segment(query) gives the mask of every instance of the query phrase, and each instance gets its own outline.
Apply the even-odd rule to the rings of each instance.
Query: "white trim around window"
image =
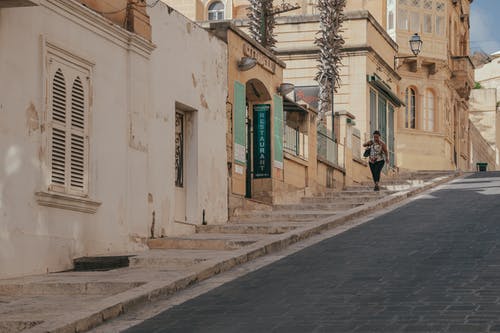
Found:
[[[42,37],[44,61],[43,73],[45,101],[44,124],[45,131],[43,140],[45,155],[43,173],[45,187],[36,193],[37,201],[40,205],[73,210],[90,213],[94,213],[100,203],[89,198],[90,162],[89,164],[90,146],[89,139],[90,133],[92,97],[92,63],[49,42]]]
[[[208,5],[207,10],[207,17],[209,21],[224,20],[225,18],[225,11],[226,7],[223,1],[217,0],[218,1],[214,1]]]

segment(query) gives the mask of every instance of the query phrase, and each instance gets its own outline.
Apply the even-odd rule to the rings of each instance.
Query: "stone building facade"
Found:
[[[404,169],[469,169],[469,95],[474,83],[474,68],[469,56],[469,32],[470,0],[387,0],[387,30],[399,46],[398,56],[408,56],[412,55],[407,42],[414,33],[419,33],[423,42],[422,50],[417,57],[395,60],[395,66],[402,79],[399,85],[399,96],[406,104],[397,120],[397,165]]]
[[[391,164],[401,170],[438,169],[469,169],[470,141],[468,130],[469,95],[474,83],[473,65],[469,57],[469,17],[471,0],[348,0],[346,8],[347,19],[344,25],[344,36],[346,41],[342,73],[343,84],[335,99],[335,109],[348,112],[355,116],[363,140],[369,138],[373,129],[381,128],[391,150]],[[275,52],[287,65],[283,79],[300,87],[313,87],[318,84],[314,81],[317,50],[313,43],[318,24],[317,1],[299,0],[300,9],[279,16],[276,30],[278,43]],[[232,19],[244,27],[247,13],[243,10],[244,1],[239,1],[237,11],[234,3],[216,0],[224,6],[226,15],[223,19]],[[417,32],[422,38],[423,46],[418,57],[413,57],[408,44],[409,38]],[[199,5],[192,16],[199,20],[214,19],[208,17],[208,8]],[[343,140],[336,132],[337,140],[341,145]]]
[[[74,257],[121,254],[145,250],[147,238],[191,233],[201,223],[223,223],[227,221],[226,97],[227,93],[227,45],[161,2],[151,8],[138,4],[137,11],[124,1],[39,0],[34,7],[0,8],[0,147],[2,166],[0,173],[0,278],[65,270],[72,268]],[[109,17],[102,12],[124,11],[123,16]]]

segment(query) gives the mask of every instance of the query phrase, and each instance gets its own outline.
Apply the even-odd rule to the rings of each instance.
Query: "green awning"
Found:
[[[404,106],[405,106],[405,104],[390,88],[385,82],[376,75],[368,75],[368,81],[372,87],[373,87],[379,92],[383,95],[393,104],[397,107]]]

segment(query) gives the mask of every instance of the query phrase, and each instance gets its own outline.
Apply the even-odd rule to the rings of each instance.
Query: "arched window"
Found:
[[[224,18],[224,4],[220,1],[214,1],[208,8],[208,20],[212,21],[215,20],[223,20]]]
[[[429,131],[434,131],[435,129],[435,96],[433,91],[429,90],[427,90],[425,96],[425,104],[424,109],[423,120],[424,130]]]
[[[405,100],[406,107],[405,114],[405,128],[410,128],[415,129],[416,127],[416,93],[414,89],[412,88],[408,88],[406,89]]]

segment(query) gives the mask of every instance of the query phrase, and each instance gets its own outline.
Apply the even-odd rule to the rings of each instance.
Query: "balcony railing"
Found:
[[[296,156],[306,159],[308,158],[308,134],[302,133],[297,129],[284,125],[284,151]]]
[[[318,149],[317,153],[319,158],[323,159],[332,164],[338,165],[338,145],[332,137],[333,136],[327,135],[330,133],[323,133],[322,131],[318,131],[317,136],[317,149]]]

